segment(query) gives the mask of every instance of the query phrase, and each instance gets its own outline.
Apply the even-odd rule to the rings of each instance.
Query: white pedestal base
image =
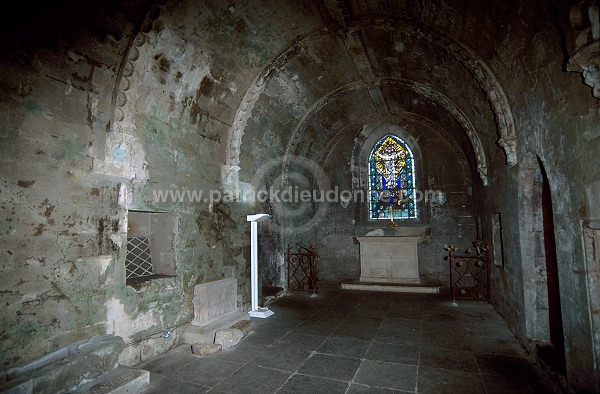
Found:
[[[267,308],[259,308],[255,310],[248,312],[250,316],[250,317],[261,318],[267,318],[275,313]]]

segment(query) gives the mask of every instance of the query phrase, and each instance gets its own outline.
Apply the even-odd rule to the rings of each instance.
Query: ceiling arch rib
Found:
[[[293,152],[300,133],[305,129],[311,117],[316,116],[319,111],[327,105],[339,98],[353,91],[365,89],[371,91],[373,86],[393,86],[400,89],[408,89],[437,103],[453,116],[462,127],[466,134],[470,142],[476,161],[477,171],[484,185],[488,186],[487,167],[487,162],[481,140],[474,126],[465,114],[447,97],[441,93],[436,91],[430,87],[416,82],[394,78],[387,78],[381,79],[377,78],[371,85],[363,81],[356,82],[346,86],[341,87],[316,101],[310,109],[291,131],[291,135],[286,152]]]
[[[511,166],[517,164],[516,143],[516,131],[512,114],[507,98],[500,84],[490,68],[472,49],[449,36],[438,31],[430,26],[423,27],[411,21],[401,19],[377,16],[363,16],[359,24],[361,29],[372,28],[386,29],[404,33],[426,42],[449,54],[461,63],[471,74],[485,92],[496,120],[499,137],[498,143],[505,151],[507,165]]]
[[[444,34],[427,29],[408,21],[363,17],[360,26],[362,30],[372,28],[401,31],[448,54],[462,65],[483,92],[489,103],[489,108],[493,114],[500,138],[497,143],[505,150],[508,165],[516,164],[516,138],[511,112],[502,89],[490,69],[472,50]],[[269,82],[286,68],[292,61],[322,38],[329,35],[345,36],[345,44],[350,55],[359,56],[369,56],[359,36],[347,29],[345,33],[333,33],[332,29],[324,26],[315,29],[291,43],[276,59],[264,68],[262,73],[251,84],[238,108],[229,134],[222,173],[224,187],[236,185],[242,139],[246,129],[248,119],[252,116],[252,112]],[[478,171],[482,180],[487,183],[487,167],[483,146],[470,117],[477,115],[473,113],[468,115],[445,94],[422,83],[412,82],[404,82],[401,87],[408,89],[417,89],[418,93],[435,101],[458,120],[468,136],[476,156]],[[367,89],[375,108],[386,107],[385,98],[381,95],[380,84],[399,84],[393,78],[376,77],[373,70],[366,66],[356,70],[361,81],[334,88],[317,98],[313,97],[314,103],[302,116],[294,129],[295,134],[301,129],[303,122],[315,113],[333,97],[342,95],[350,89]],[[355,61],[355,64],[368,64],[368,62]],[[373,82],[367,84],[365,80]]]
[[[363,187],[359,182],[360,177],[356,172],[360,166],[360,153],[363,144],[370,133],[374,130],[386,124],[396,125],[410,132],[424,127],[428,128],[437,133],[444,138],[456,153],[459,159],[459,163],[463,170],[461,173],[467,176],[467,185],[470,184],[471,178],[470,174],[476,169],[471,164],[475,160],[445,129],[429,119],[423,116],[413,113],[405,112],[400,114],[388,115],[382,117],[375,113],[368,114],[357,120],[351,121],[341,127],[335,135],[331,137],[325,146],[318,162],[319,166],[323,168],[327,158],[338,142],[346,135],[351,135],[355,142],[350,164],[353,172],[352,183],[353,190],[357,190]]]

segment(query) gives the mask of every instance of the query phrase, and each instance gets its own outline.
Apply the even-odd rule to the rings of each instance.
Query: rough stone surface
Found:
[[[223,345],[220,343],[206,344],[208,343],[199,343],[191,345],[192,353],[198,355],[210,355],[219,352],[223,349]]]
[[[129,394],[142,392],[150,384],[150,372],[145,370],[136,369],[123,366],[119,366],[106,374],[78,388],[74,393],[110,394]]]
[[[243,332],[237,329],[224,329],[216,331],[215,336],[214,343],[222,345],[222,349],[227,349],[231,347],[236,345],[244,336]]]
[[[418,219],[405,224],[431,227],[431,233],[419,246],[419,276],[449,284],[448,268],[443,259],[445,243],[467,248],[475,238],[491,245],[493,220],[500,213],[503,264],[495,264],[491,272],[494,305],[523,343],[531,347],[550,336],[545,312],[543,237],[538,230],[537,167],[545,172],[550,191],[569,390],[576,392],[600,392],[600,293],[597,250],[598,198],[593,192],[600,177],[600,145],[597,56],[587,50],[598,47],[596,1],[382,1],[291,1],[217,2],[129,0],[125,2],[91,1],[85,14],[67,2],[33,4],[22,2],[3,26],[10,35],[0,47],[0,185],[1,369],[16,365],[98,334],[115,334],[128,344],[119,361],[129,366],[167,350],[181,339],[184,329],[175,329],[169,341],[154,338],[167,327],[183,327],[194,318],[192,296],[195,285],[225,278],[237,279],[237,309],[247,311],[250,303],[248,213],[269,212],[275,217],[259,226],[262,281],[273,286],[287,286],[287,245],[314,244],[318,249],[317,277],[334,281],[359,277],[359,245],[354,239],[382,226],[369,220],[366,201],[336,199],[305,202],[245,198],[260,189],[329,190],[367,191],[367,156],[378,133],[384,129],[405,138],[421,155],[416,158],[417,188],[444,191],[448,200],[421,203]],[[166,276],[134,282],[125,278],[128,211],[171,212],[176,236],[170,245],[176,268]],[[577,73],[565,72],[566,62]]]
[[[230,327],[232,329],[236,329],[242,332],[243,336],[247,335],[250,331],[251,330],[252,324],[251,320],[241,320],[243,321],[239,321]]]
[[[219,319],[205,326],[199,326],[191,325],[184,331],[183,336],[184,341],[189,344],[202,343],[213,343],[214,341],[216,331],[222,329],[227,329],[237,322],[243,320],[249,320],[250,318],[249,314],[245,312],[235,312],[223,316]]]
[[[224,317],[229,314],[238,312],[237,305],[237,280],[230,278],[211,282],[198,285],[194,287],[194,297],[192,301],[194,305],[194,319],[191,323],[196,326],[205,326]]]
[[[49,363],[35,362],[38,368],[23,376],[14,375],[9,369],[9,381],[0,387],[1,392],[7,391],[17,393],[24,392],[47,393],[61,393],[77,388],[83,382],[94,380],[113,370],[117,365],[118,358],[124,347],[123,339],[110,335],[93,337],[78,344],[71,345],[64,358]],[[23,365],[27,369],[27,364]]]

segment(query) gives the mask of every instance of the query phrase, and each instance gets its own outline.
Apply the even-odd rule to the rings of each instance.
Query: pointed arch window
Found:
[[[410,148],[403,140],[394,135],[388,134],[380,139],[375,145],[369,157],[369,219],[412,219],[417,218],[414,157]]]

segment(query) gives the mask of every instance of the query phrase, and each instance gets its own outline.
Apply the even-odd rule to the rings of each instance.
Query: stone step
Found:
[[[150,372],[145,370],[137,369],[119,365],[117,368],[101,376],[95,380],[79,387],[74,393],[113,394],[132,394],[139,393],[148,387],[150,380]]]
[[[366,282],[355,280],[347,280],[340,283],[342,289],[355,290],[377,291],[392,292],[419,293],[439,293],[441,285],[437,282],[419,283],[390,283]]]
[[[218,319],[207,325],[203,326],[190,325],[184,332],[184,342],[188,344],[207,344],[214,343],[215,334],[217,330],[223,329],[227,329],[239,321],[244,320],[249,320],[250,318],[249,314],[244,312],[236,311],[222,316]]]

